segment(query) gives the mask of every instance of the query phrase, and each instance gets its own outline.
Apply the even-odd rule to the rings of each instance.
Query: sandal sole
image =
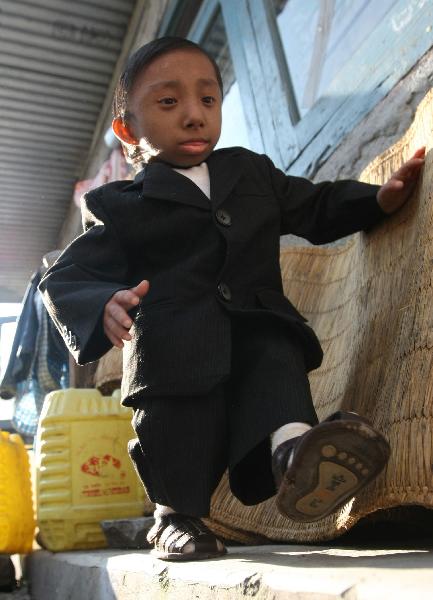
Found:
[[[164,553],[154,549],[150,551],[151,556],[161,560],[170,561],[176,562],[177,561],[181,562],[190,561],[213,559],[222,557],[227,554],[227,550],[222,551],[217,553],[194,553],[196,552],[188,553]]]
[[[277,495],[276,504],[281,514],[297,522],[313,522],[328,516],[346,503],[361,489],[376,477],[385,467],[390,453],[389,444],[369,423],[362,420],[341,420],[322,423],[310,430],[299,443],[291,464],[284,476]]]

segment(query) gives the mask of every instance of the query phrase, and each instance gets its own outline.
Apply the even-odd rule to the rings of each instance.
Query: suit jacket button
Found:
[[[220,296],[224,301],[229,302],[231,301],[232,297],[231,291],[227,284],[220,282],[218,285],[218,291]]]
[[[225,210],[223,209],[217,209],[215,215],[216,219],[218,223],[226,227],[228,227],[231,225],[232,221],[230,214]]]

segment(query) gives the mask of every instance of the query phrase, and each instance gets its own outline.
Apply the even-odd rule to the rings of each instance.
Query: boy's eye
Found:
[[[177,103],[177,101],[175,98],[171,97],[166,97],[159,99],[158,102],[163,105],[173,105]]]
[[[211,105],[215,102],[215,98],[211,96],[206,96],[202,98],[203,103]]]

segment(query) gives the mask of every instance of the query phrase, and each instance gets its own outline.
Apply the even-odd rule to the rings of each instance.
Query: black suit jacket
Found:
[[[88,193],[83,206],[84,233],[71,243],[39,284],[48,310],[78,363],[83,364],[100,358],[112,346],[103,331],[102,318],[105,304],[116,291],[137,285],[143,279],[150,280],[150,290],[134,313],[134,323],[131,329],[132,341],[125,344],[122,395],[127,405],[138,392],[153,395],[205,393],[230,373],[230,314],[247,314],[277,318],[303,346],[308,369],[316,368],[321,362],[322,352],[315,334],[283,293],[279,261],[281,234],[293,233],[317,244],[332,241],[362,229],[368,229],[384,216],[376,200],[377,187],[353,181],[313,184],[305,179],[287,176],[273,165],[268,157],[239,148],[214,151],[209,158],[211,202],[191,180],[162,163],[150,163],[134,180],[110,183]]]

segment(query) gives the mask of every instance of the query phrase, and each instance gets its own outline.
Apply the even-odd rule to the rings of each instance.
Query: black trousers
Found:
[[[133,424],[137,437],[129,442],[129,452],[150,499],[154,502],[170,506],[178,512],[198,517],[208,517],[211,497],[224,472],[228,467],[231,491],[243,504],[258,504],[276,493],[271,467],[270,434],[286,423],[295,422],[317,423],[317,417],[314,409],[302,351],[281,322],[270,317],[261,319],[241,317],[232,319],[232,352],[230,377],[205,396],[186,396],[138,398],[134,408]]]

